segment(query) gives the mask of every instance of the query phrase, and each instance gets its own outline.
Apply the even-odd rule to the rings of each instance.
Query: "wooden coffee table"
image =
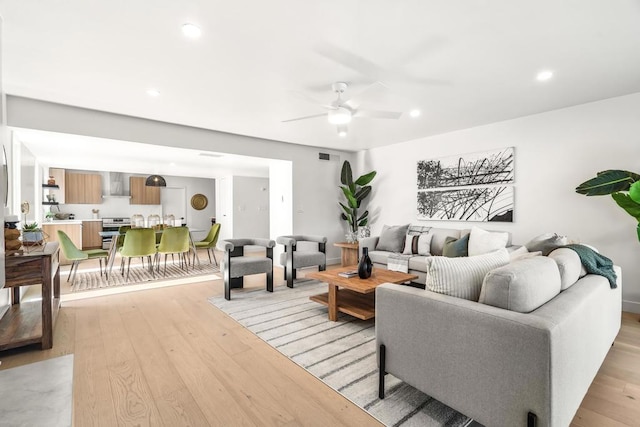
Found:
[[[399,284],[415,280],[419,276],[384,269],[374,268],[371,278],[361,279],[357,276],[350,278],[345,278],[337,275],[342,272],[357,270],[357,265],[353,265],[330,270],[307,273],[305,277],[319,280],[328,283],[328,292],[310,297],[312,301],[328,306],[328,316],[330,321],[337,321],[338,312],[342,312],[363,320],[375,317],[375,288],[381,284],[389,282]]]

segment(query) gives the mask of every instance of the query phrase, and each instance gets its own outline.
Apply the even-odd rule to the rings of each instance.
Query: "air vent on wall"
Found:
[[[319,153],[319,157],[318,155],[319,160],[324,161],[338,161],[340,160],[340,156],[338,155],[326,153]]]

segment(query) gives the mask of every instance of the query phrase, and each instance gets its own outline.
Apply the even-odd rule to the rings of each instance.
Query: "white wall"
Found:
[[[7,96],[7,117],[9,126],[114,139],[160,145],[206,150],[291,161],[293,165],[292,172],[294,211],[292,232],[298,234],[322,234],[328,238],[327,259],[339,259],[340,253],[338,248],[333,247],[332,242],[343,241],[346,229],[339,219],[340,209],[337,203],[341,193],[338,188],[341,160],[353,160],[356,156],[349,152],[323,149],[231,134],[203,129],[96,111],[13,96]],[[328,153],[337,160],[327,161],[318,161],[318,152]]]
[[[384,224],[416,223],[416,161],[426,159],[511,146],[515,147],[515,206],[513,223],[480,223],[486,229],[504,229],[512,232],[514,244],[523,244],[536,235],[546,232],[556,232],[595,246],[623,269],[623,289],[624,311],[640,312],[640,247],[635,230],[637,222],[620,208],[609,196],[587,197],[575,193],[574,188],[600,171],[608,169],[623,169],[640,173],[640,93],[587,104],[370,150],[359,154],[360,168],[378,170],[370,205],[379,215],[372,227],[373,234],[377,234]],[[427,222],[431,225],[457,228],[469,228],[468,222]]]
[[[269,206],[269,179],[265,178],[233,176],[233,236],[236,238],[270,238]]]

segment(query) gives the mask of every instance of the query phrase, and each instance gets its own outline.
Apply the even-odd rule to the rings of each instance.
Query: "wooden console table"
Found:
[[[12,305],[0,320],[0,350],[4,350],[39,343],[43,349],[51,349],[53,344],[53,329],[60,305],[59,248],[58,242],[50,242],[45,245],[43,249],[17,256],[9,256],[5,258],[6,288],[12,288]],[[42,301],[20,303],[20,286],[42,284]]]
[[[344,242],[338,242],[333,245],[341,248],[341,265],[343,266],[358,265],[358,259],[359,243],[357,242],[352,243]]]

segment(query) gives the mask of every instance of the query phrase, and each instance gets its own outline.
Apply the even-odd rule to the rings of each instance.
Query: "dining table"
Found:
[[[122,232],[118,231],[102,231],[98,233],[101,237],[112,237],[108,252],[107,264],[105,269],[107,277],[111,274],[113,264],[117,254],[117,237],[126,234],[126,230]],[[194,255],[194,259],[200,267],[200,262],[194,240],[193,239],[193,233],[202,232],[207,230],[192,227],[188,227],[189,231],[190,250]],[[159,228],[154,231],[161,234],[164,229]]]

